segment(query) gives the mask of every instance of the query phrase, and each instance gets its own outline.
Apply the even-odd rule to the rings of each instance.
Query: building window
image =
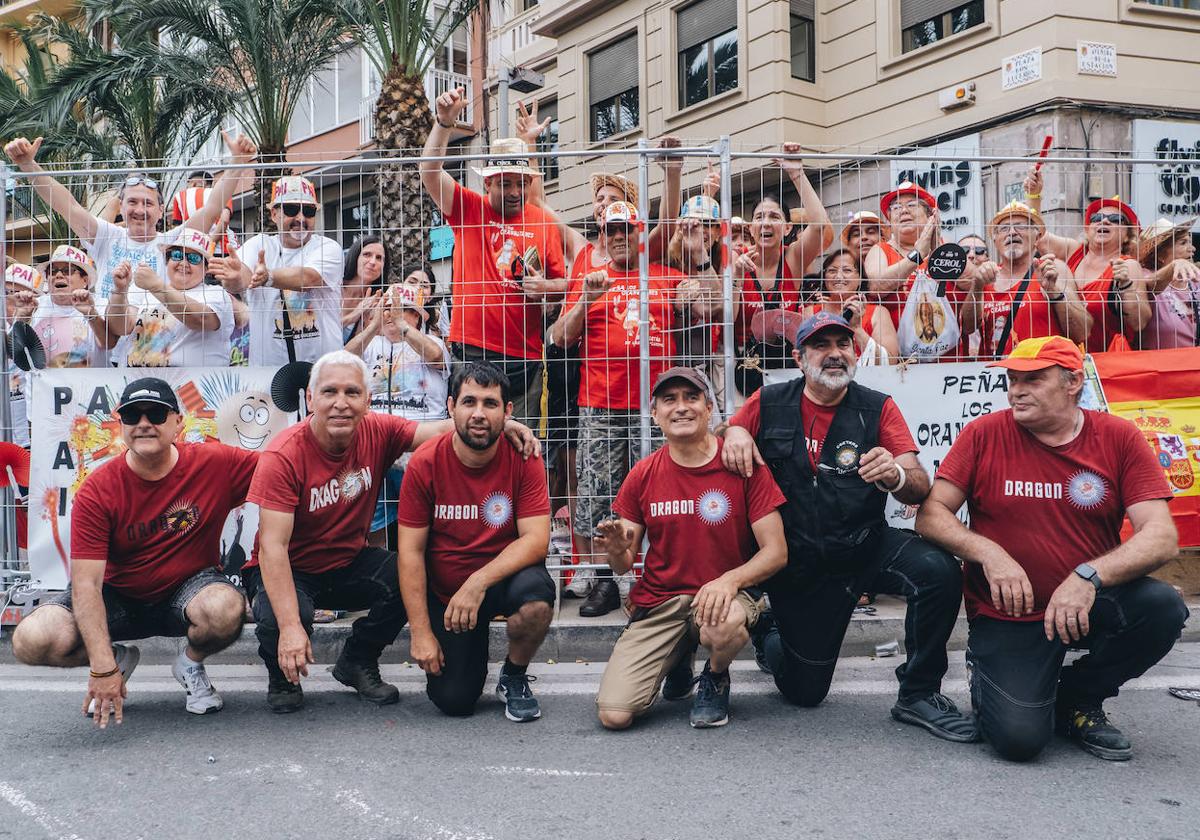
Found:
[[[637,34],[633,33],[588,55],[590,121],[592,141],[601,141],[613,135],[636,128],[640,122],[640,107],[638,85],[638,61]]]
[[[811,82],[815,80],[815,51],[814,0],[790,0],[790,33],[791,75],[795,78]]]
[[[334,62],[317,73],[298,98],[288,134],[288,142],[293,143],[353,122],[359,118],[360,104],[364,96],[364,56],[360,48],[355,47],[340,54]]]
[[[701,0],[680,10],[676,15],[678,30],[679,105],[682,109],[737,87],[738,79],[737,3],[733,0]]]
[[[550,122],[538,141],[537,152],[543,156],[539,164],[544,181],[549,181],[557,179],[559,175],[559,165],[558,158],[550,155],[557,152],[559,147],[559,128],[558,105],[557,100],[551,99],[538,103],[538,117],[542,120],[549,118]]]
[[[960,0],[901,0],[902,51],[906,53],[923,47],[984,23],[984,0],[975,0],[965,3]]]
[[[455,30],[444,46],[434,57],[434,69],[455,73],[464,76],[469,74],[469,39],[465,24]],[[443,11],[442,6],[436,6],[433,12],[433,20],[438,20]]]
[[[1139,0],[1139,2],[1162,7],[1193,10],[1200,11],[1200,0]]]

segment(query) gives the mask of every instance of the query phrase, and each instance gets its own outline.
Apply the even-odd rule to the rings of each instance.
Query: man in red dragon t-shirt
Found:
[[[489,622],[495,615],[507,616],[508,652],[495,692],[505,702],[507,719],[522,723],[540,718],[540,706],[530,690],[526,669],[549,629],[556,589],[544,565],[550,534],[550,509],[545,470],[540,460],[523,461],[498,439],[513,409],[510,381],[497,366],[484,362],[468,362],[451,378],[448,406],[454,428],[415,452],[406,471],[398,506],[398,558],[403,599],[411,624],[411,656],[427,674],[427,695],[442,712],[454,716],[471,716],[487,677]]]
[[[14,655],[25,664],[75,667],[89,663],[91,671],[84,711],[95,708],[95,722],[104,729],[110,714],[121,724],[127,682],[140,657],[138,647],[118,642],[157,636],[186,636],[187,644],[174,661],[171,672],[187,691],[186,710],[196,715],[220,711],[224,703],[206,676],[203,660],[239,638],[245,607],[242,594],[219,569],[221,529],[230,511],[244,503],[257,460],[256,454],[218,443],[176,444],[183,420],[176,395],[164,380],[144,377],[127,384],[117,405],[125,451],[88,475],[74,498],[71,513],[71,587],[48,600],[18,625],[13,640]]]
[[[1069,339],[1053,336],[1023,340],[1006,359],[993,364],[1008,368],[1010,408],[968,423],[940,466],[933,489],[917,515],[916,530],[965,561],[964,592],[969,625],[967,656],[972,675],[972,702],[982,735],[1003,757],[1021,762],[1038,756],[1056,729],[1101,759],[1126,760],[1133,756],[1129,740],[1108,719],[1101,705],[1127,681],[1143,674],[1172,649],[1189,611],[1171,586],[1147,576],[1178,553],[1177,534],[1166,502],[1173,496],[1150,446],[1130,421],[1078,407],[1084,383],[1082,355]],[[1091,651],[1065,668],[1061,666],[1069,647]],[[1134,535],[1122,545],[1119,532],[1127,515]],[[965,501],[970,515],[969,529],[955,515]]]
[[[398,702],[398,690],[380,679],[378,660],[384,648],[395,640],[406,620],[399,587],[395,553],[367,545],[367,537],[376,504],[379,481],[399,456],[453,427],[450,420],[419,423],[369,410],[368,370],[362,359],[343,350],[324,354],[313,367],[307,389],[311,416],[279,434],[262,454],[247,498],[260,506],[258,539],[244,576],[254,612],[260,655],[269,670],[268,705],[276,713],[296,712],[304,703],[300,680],[313,660],[310,638],[314,608],[369,610],[356,621],[332,671],[336,680],[355,689],[361,698],[380,705]],[[535,454],[538,447],[530,429],[513,422],[505,433],[528,454]]]
[[[605,670],[597,700],[600,721],[607,729],[624,729],[651,706],[665,677],[663,699],[680,700],[691,694],[694,651],[698,643],[710,649],[690,715],[691,726],[705,729],[727,723],[730,688],[728,666],[745,643],[764,606],[760,590],[752,589],[787,565],[787,545],[778,508],[786,500],[766,468],[745,479],[726,470],[720,458],[723,442],[708,430],[713,408],[706,381],[694,368],[678,365],[659,375],[652,392],[651,411],[668,444],[635,465],[623,483],[613,507],[618,517],[600,523],[597,540],[615,571],[623,573],[633,566],[644,535],[650,539],[643,576],[631,589],[632,618],[616,645]]]

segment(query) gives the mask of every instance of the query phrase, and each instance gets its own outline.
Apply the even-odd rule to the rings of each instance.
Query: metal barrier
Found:
[[[161,356],[162,336],[181,329],[183,311],[134,282],[120,343],[97,347],[96,318],[109,330],[115,269],[121,260],[143,261],[164,274],[147,203],[104,202],[97,190],[155,191],[131,175],[148,174],[158,184],[164,218],[177,203],[184,219],[205,203],[194,194],[180,193],[191,167],[140,169],[60,166],[49,172],[96,215],[128,211],[124,229],[95,224],[90,244],[98,276],[88,302],[74,302],[62,281],[49,278],[34,311],[20,311],[17,292],[9,289],[3,327],[24,319],[42,334],[51,366],[80,361],[72,336],[91,343],[90,362],[105,367],[146,360],[178,366],[211,366],[215,340],[235,363],[274,366],[347,344],[369,362],[375,409],[429,418],[442,412],[421,397],[420,375],[437,376],[476,346],[504,357],[528,389],[528,418],[548,440],[554,509],[585,507],[590,517],[607,515],[623,470],[653,447],[649,392],[652,377],[669,359],[684,356],[711,376],[717,407],[727,415],[737,409],[766,368],[794,365],[788,339],[800,317],[819,308],[849,314],[873,363],[977,358],[1005,352],[1016,340],[1046,329],[1068,333],[1095,352],[1122,346],[1169,346],[1192,318],[1192,343],[1200,343],[1200,284],[1186,267],[1193,260],[1186,228],[1156,228],[1158,247],[1139,254],[1119,205],[1099,207],[1099,220],[1083,228],[1079,214],[1089,204],[1086,177],[1101,171],[1104,183],[1127,188],[1156,174],[1163,161],[1122,156],[1054,156],[1045,162],[1045,239],[1030,236],[1031,216],[1017,207],[994,228],[987,222],[1012,199],[1038,201],[1016,191],[1039,151],[1000,156],[930,154],[878,155],[837,152],[735,150],[726,139],[664,148],[643,140],[634,148],[563,149],[530,157],[531,172],[550,156],[558,161],[558,190],[531,181],[513,206],[542,203],[560,213],[523,224],[487,208],[467,167],[486,168],[500,153],[358,157],[289,163],[314,184],[319,210],[309,223],[292,195],[273,221],[305,244],[285,260],[277,247],[270,259],[322,271],[329,293],[246,290],[239,300],[211,281],[184,289],[220,316],[217,338],[174,341]],[[542,302],[539,282],[582,271],[538,244],[563,240],[578,264],[602,244],[587,176],[609,174],[604,202],[631,198],[641,220],[635,261],[615,252],[594,264],[625,281],[582,330],[583,391],[565,394],[575,360],[562,354],[556,325],[580,284],[555,284]],[[0,161],[7,199],[0,209],[0,254],[6,264],[37,262],[59,245],[81,245],[78,210],[35,201],[34,177]],[[245,246],[270,223],[262,206],[281,167],[230,163],[223,179],[248,175],[236,190],[220,235],[233,230],[251,269],[260,249]],[[15,489],[5,487],[1,591],[11,591],[30,574],[18,555]],[[422,166],[459,173],[450,205],[413,223]],[[941,226],[926,227],[925,193],[907,193],[891,221],[850,215],[864,210],[883,215],[878,201],[902,176],[925,183],[941,213]],[[968,242],[968,279],[957,285],[925,262],[940,239]],[[22,440],[9,341],[0,348],[9,393],[0,410],[4,441]],[[1083,274],[1107,263],[1107,253],[1150,265],[1118,264],[1097,288],[1061,268],[1081,244]],[[360,238],[377,232],[403,270],[345,259],[362,256]],[[1025,253],[1034,241],[1061,260],[1030,277],[1011,269],[1032,264]],[[391,280],[427,282],[423,303],[381,293]],[[380,206],[376,181],[399,171],[401,206]],[[998,263],[1004,291],[971,291],[969,274],[992,275]],[[554,571],[607,568],[594,557],[577,562],[577,557],[550,560]],[[287,359],[269,350],[272,329],[291,340]],[[859,235],[843,237],[848,224],[886,243],[871,253]],[[396,254],[411,233],[420,233],[421,253]],[[437,352],[406,338],[414,328],[443,348]],[[685,197],[715,197],[685,204],[692,223],[675,218]],[[606,485],[602,494],[580,496],[576,484]],[[936,349],[922,354],[904,351],[925,341]],[[237,250],[234,240],[218,238],[218,249]],[[847,255],[825,257],[844,244]],[[609,472],[598,484],[597,463]],[[907,258],[916,248],[922,267]],[[406,307],[416,322],[402,324]]]

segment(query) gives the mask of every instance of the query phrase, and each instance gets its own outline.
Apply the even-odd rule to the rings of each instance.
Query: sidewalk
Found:
[[[580,600],[564,598],[559,614],[539,652],[539,661],[563,663],[605,662],[627,620],[621,609],[600,618],[581,618],[578,614]],[[898,641],[903,652],[905,604],[901,599],[879,595],[873,615],[856,614],[852,619],[842,646],[842,656],[874,656],[876,646]],[[317,662],[334,662],[349,632],[353,617],[313,627],[313,653]],[[259,662],[253,625],[246,625],[239,641],[215,657],[219,662],[235,664],[254,664]],[[142,661],[151,664],[170,664],[177,651],[177,642],[171,639],[157,638],[137,642],[142,652]],[[1181,637],[1182,642],[1200,642],[1200,595],[1186,598],[1192,616]],[[408,632],[406,627],[395,644],[385,649],[381,662],[393,664],[407,662]],[[502,660],[506,650],[505,628],[502,622],[492,622],[489,654],[493,660]],[[967,625],[961,612],[948,647],[959,652],[965,648]],[[0,663],[14,663],[9,640],[11,635],[8,631],[0,642]],[[751,658],[754,651],[747,645],[739,658]]]

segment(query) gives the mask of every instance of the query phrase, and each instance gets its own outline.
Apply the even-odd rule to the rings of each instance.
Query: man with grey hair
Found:
[[[955,623],[961,597],[961,572],[956,559],[911,532],[888,527],[884,513],[888,493],[904,504],[919,504],[929,492],[930,479],[917,459],[917,446],[892,398],[854,383],[856,359],[852,328],[841,316],[823,311],[806,319],[798,329],[793,357],[803,376],[759,390],[730,421],[722,454],[725,467],[748,477],[757,465],[767,465],[787,500],[781,508],[789,551],[788,566],[765,584],[770,599],[774,626],[760,621],[753,636],[760,663],[773,674],[777,687],[790,703],[816,707],[828,693],[842,641],[854,608],[863,591],[901,595],[906,598],[905,645],[907,660],[896,669],[901,688],[891,716],[953,742],[976,741],[976,724],[939,691],[947,666],[946,643]]]
[[[377,662],[384,648],[394,640],[407,620],[399,588],[396,553],[365,544],[382,476],[400,455],[454,428],[451,420],[421,423],[370,411],[367,367],[359,357],[340,349],[324,355],[313,366],[306,394],[311,416],[279,434],[262,454],[247,499],[260,507],[258,541],[244,575],[255,618],[260,654],[269,670],[268,705],[274,712],[294,712],[304,704],[300,681],[313,661],[310,639],[314,608],[368,610],[354,625],[332,672],[336,680],[356,689],[362,698],[380,705],[398,702],[398,690],[381,679]],[[511,443],[527,457],[538,454],[537,440],[526,426],[510,421],[504,430]]]

